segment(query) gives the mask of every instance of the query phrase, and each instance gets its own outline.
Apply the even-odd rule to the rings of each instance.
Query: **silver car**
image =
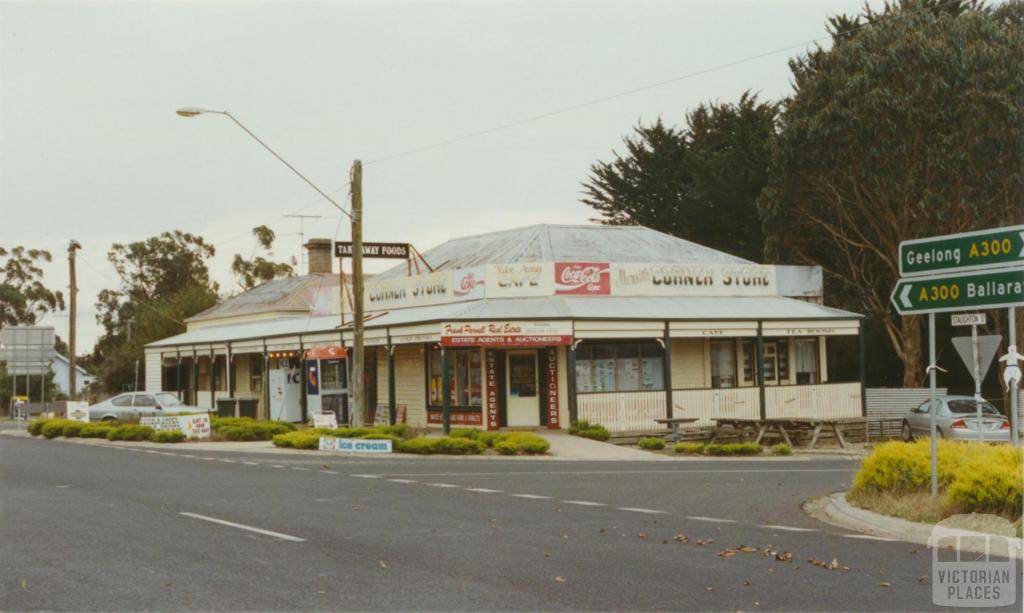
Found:
[[[89,421],[133,420],[143,417],[182,414],[203,414],[210,413],[209,409],[190,406],[183,404],[174,393],[166,392],[135,392],[120,394],[89,407]]]
[[[975,399],[969,396],[938,396],[935,401],[937,433],[939,437],[955,440],[997,442],[1008,442],[1010,438],[1010,425],[1008,419],[998,412],[996,408],[985,400],[981,402],[982,414],[980,434],[977,415],[977,405]],[[901,440],[908,442],[917,437],[930,438],[931,400],[928,400],[905,416],[901,428]]]

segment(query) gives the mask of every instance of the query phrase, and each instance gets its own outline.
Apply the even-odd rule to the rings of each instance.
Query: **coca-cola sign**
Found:
[[[555,295],[609,295],[611,288],[611,272],[609,263],[577,262],[555,262]]]
[[[453,271],[453,279],[452,292],[455,300],[470,300],[484,298],[485,284],[484,270],[481,268],[467,268]]]

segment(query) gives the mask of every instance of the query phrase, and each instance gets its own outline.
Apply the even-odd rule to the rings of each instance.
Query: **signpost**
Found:
[[[937,497],[937,460],[935,411],[936,393],[935,313],[1007,307],[1010,320],[1010,346],[1016,346],[1014,319],[1016,306],[1024,305],[1024,225],[1007,227],[903,241],[899,246],[899,268],[901,276],[891,295],[891,301],[900,315],[927,314],[929,331],[929,380],[931,391],[931,495]],[[952,325],[972,325],[972,355],[979,356],[977,326],[985,323],[984,314],[967,314],[953,317]],[[981,433],[979,359],[975,357],[976,398],[979,402],[978,428]],[[1011,401],[1011,424],[1013,445],[1017,443],[1016,403]]]
[[[900,277],[916,276],[928,274],[1004,266],[1024,263],[1024,225],[903,241],[899,247]]]

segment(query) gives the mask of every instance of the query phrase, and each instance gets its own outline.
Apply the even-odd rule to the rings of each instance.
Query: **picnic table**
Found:
[[[814,418],[794,417],[792,418],[714,418],[716,426],[711,442],[715,442],[720,428],[724,426],[730,426],[736,430],[757,429],[757,434],[754,442],[760,443],[765,434],[772,430],[777,431],[780,436],[785,443],[792,446],[792,442],[786,429],[795,430],[799,429],[811,431],[811,438],[806,447],[808,449],[814,448],[823,429],[827,427],[833,432],[840,447],[846,449],[846,442],[839,427],[841,424],[862,422],[862,418]]]
[[[657,423],[665,425],[670,425],[672,428],[672,442],[678,442],[680,437],[679,428],[680,424],[691,424],[696,422],[700,419],[697,417],[678,417],[676,418],[661,418],[653,420]]]

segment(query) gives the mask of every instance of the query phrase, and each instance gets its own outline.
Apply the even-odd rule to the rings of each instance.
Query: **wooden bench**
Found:
[[[805,430],[810,431],[811,437],[805,448],[810,449],[814,448],[823,429],[827,427],[833,432],[840,447],[846,449],[846,443],[839,425],[863,421],[861,418],[770,418],[766,419],[744,418],[713,418],[716,424],[715,433],[710,441],[714,443],[718,435],[718,428],[725,426],[729,426],[738,431],[753,429],[757,431],[755,442],[760,443],[766,433],[772,430],[777,431],[784,442],[793,447],[787,428],[791,430]]]

